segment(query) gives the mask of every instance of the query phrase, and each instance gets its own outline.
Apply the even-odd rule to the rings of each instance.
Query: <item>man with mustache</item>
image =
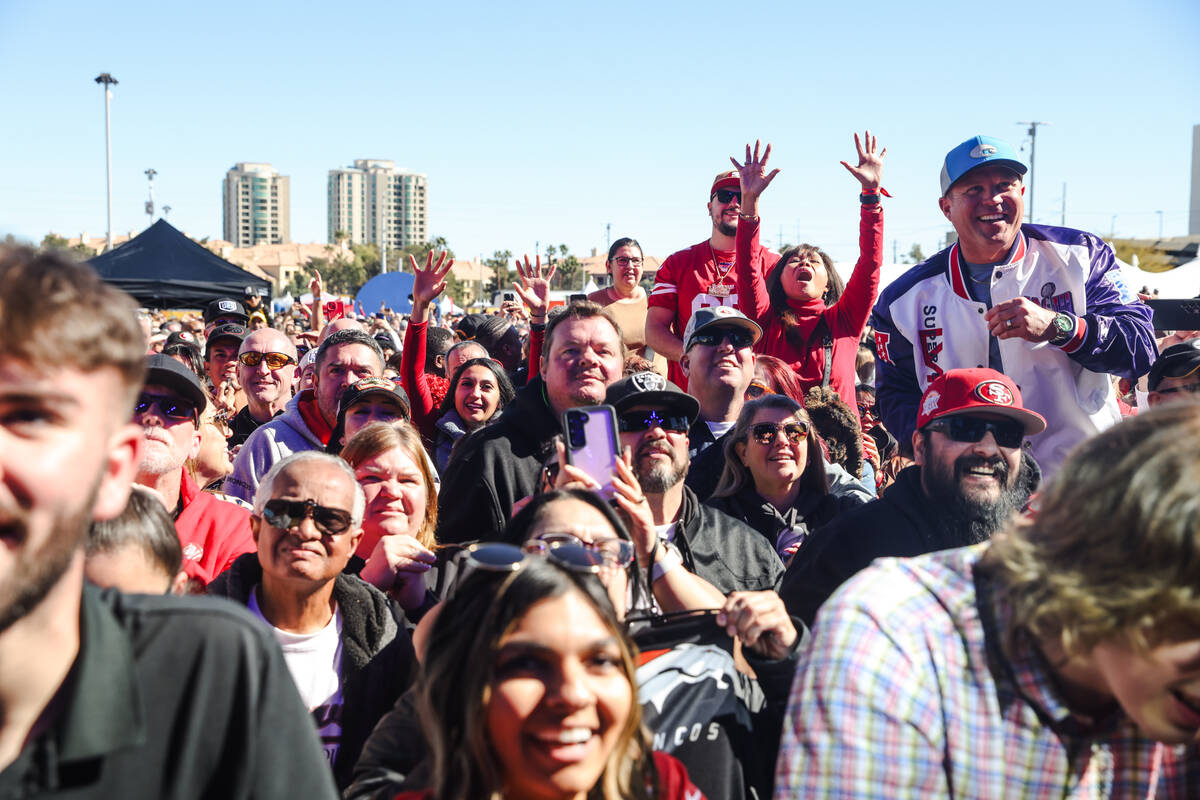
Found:
[[[608,390],[606,401],[616,409],[621,446],[631,452],[633,469],[658,531],[659,544],[651,554],[651,580],[656,580],[673,569],[685,568],[709,582],[723,593],[777,589],[784,566],[767,539],[739,520],[702,503],[684,481],[689,469],[688,430],[701,410],[698,401],[655,372],[640,372],[614,383]]]
[[[1147,373],[1157,353],[1151,324],[1152,310],[1125,284],[1112,248],[1090,232],[1023,223],[1026,166],[1009,144],[991,137],[975,136],[954,148],[945,157],[940,180],[940,209],[956,230],[957,242],[907,271],[881,293],[872,317],[877,356],[877,404],[882,422],[903,446],[910,439],[921,395],[937,377],[952,369],[989,367],[1005,374],[1024,389],[1026,405],[1047,419],[1050,429],[1032,444],[1031,453],[1049,477],[1075,445],[1121,419],[1110,374],[1133,380]]]
[[[156,354],[146,357],[147,381],[136,399],[133,422],[142,428],[142,447],[135,482],[155,492],[173,518],[183,550],[183,569],[188,575],[190,590],[200,589],[231,565],[236,558],[255,549],[250,532],[250,515],[248,509],[225,496],[202,492],[186,468],[186,461],[197,456],[201,443],[199,419],[206,406],[205,394],[197,377],[172,357]]]
[[[570,408],[604,403],[606,388],[621,377],[626,352],[617,324],[595,303],[583,301],[570,304],[550,316],[544,336],[539,375],[525,385],[496,421],[460,440],[444,474],[440,496],[449,500],[439,505],[437,539],[441,544],[496,539],[507,525],[515,502],[534,493],[545,461],[555,452],[554,438],[561,433],[563,412]]]
[[[888,556],[908,557],[986,541],[1026,503],[1041,478],[1034,461],[1023,454],[1026,436],[1039,433],[1047,427],[1043,417],[1023,407],[1021,392],[1008,377],[987,368],[949,371],[933,382],[922,398],[916,429],[911,435],[916,464],[903,470],[878,499],[844,513],[834,521],[814,531],[788,567],[780,592],[790,613],[812,626],[819,607],[840,585],[877,558]]]
[[[84,547],[90,522],[115,519],[125,507],[146,442],[129,415],[146,377],[145,343],[132,299],[102,282],[91,267],[25,248],[0,247],[0,796],[50,798],[333,798],[338,796],[314,732],[269,632],[245,612],[209,599],[104,593],[85,583]],[[155,397],[181,415],[187,408]],[[160,375],[153,384],[166,392]]]

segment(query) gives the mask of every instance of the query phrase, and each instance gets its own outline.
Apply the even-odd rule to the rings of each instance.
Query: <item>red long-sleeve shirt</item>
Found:
[[[447,379],[425,373],[427,322],[411,320],[406,330],[402,350],[400,374],[401,384],[410,398],[413,425],[428,443],[434,440],[435,424],[440,417],[438,408],[448,389]]]
[[[780,358],[795,372],[805,390],[822,383],[825,357],[820,338],[812,336],[819,320],[824,318],[833,340],[832,371],[830,385],[857,415],[855,385],[856,381],[855,364],[859,340],[878,294],[883,243],[883,216],[880,204],[862,205],[860,220],[860,257],[840,299],[829,308],[819,299],[805,303],[790,303],[798,319],[799,329],[806,340],[814,340],[806,351],[801,352],[786,339],[784,325],[778,314],[772,311],[766,285],[766,274],[771,266],[764,263],[762,250],[759,246],[759,220],[739,219],[736,239],[736,271],[741,310],[763,328],[764,334],[755,347],[756,352]]]

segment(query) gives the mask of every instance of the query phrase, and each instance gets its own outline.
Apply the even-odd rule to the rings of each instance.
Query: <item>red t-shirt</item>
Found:
[[[733,270],[736,253],[732,250],[719,250],[712,248],[710,241],[706,240],[687,249],[676,252],[665,260],[656,274],[654,287],[648,300],[649,307],[667,308],[674,312],[673,332],[681,338],[692,313],[703,307],[729,306],[743,310],[739,301],[737,276]],[[767,250],[755,242],[754,263],[764,264],[764,275],[778,259],[778,255]],[[670,362],[668,378],[682,387],[686,387],[686,380],[677,362]]]

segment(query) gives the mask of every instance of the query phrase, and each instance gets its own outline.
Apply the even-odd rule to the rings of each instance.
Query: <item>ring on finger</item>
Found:
[[[1006,322],[1006,326],[1010,329],[1014,327],[1014,320],[1010,319],[1009,318]]]

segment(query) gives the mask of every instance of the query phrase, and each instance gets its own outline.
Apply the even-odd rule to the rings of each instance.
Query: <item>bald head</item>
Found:
[[[237,369],[238,379],[245,392],[251,416],[259,422],[266,422],[285,406],[292,395],[292,388],[297,378],[297,350],[290,338],[280,331],[271,327],[252,332],[244,339],[240,348]],[[279,358],[270,354],[281,354],[289,359],[288,363],[274,367],[268,362]],[[240,360],[248,353],[258,354],[257,363],[248,365]]]

